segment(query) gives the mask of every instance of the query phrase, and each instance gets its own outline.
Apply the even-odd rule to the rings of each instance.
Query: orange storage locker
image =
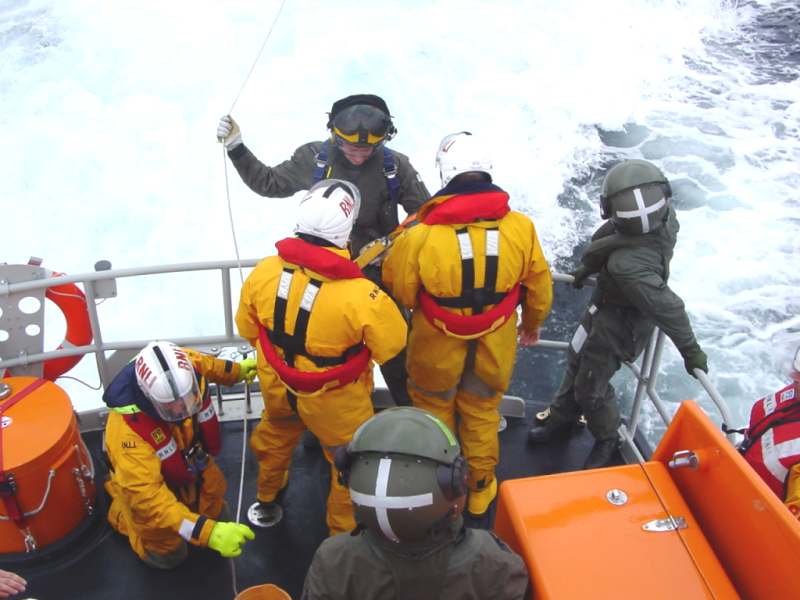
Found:
[[[535,599],[638,598],[658,599],[739,598],[734,587],[662,463],[650,462],[643,465],[632,465],[505,481],[501,486],[494,531],[525,559],[530,574]],[[670,516],[683,528],[671,528]]]
[[[81,438],[71,403],[66,393],[54,383],[32,377],[11,377],[0,381],[0,554],[34,553],[62,539],[94,511],[96,493],[92,460]]]
[[[684,401],[651,459],[667,464],[677,452],[691,452],[696,460],[696,466],[669,470],[671,476],[742,597],[769,600],[800,598],[800,523],[751,467],[695,402]]]

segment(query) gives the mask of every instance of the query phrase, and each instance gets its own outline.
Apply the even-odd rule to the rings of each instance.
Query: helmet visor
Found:
[[[167,376],[173,393],[173,399],[169,401],[153,401],[152,403],[161,418],[167,421],[180,421],[190,417],[197,413],[201,406],[200,395],[196,380],[197,379],[193,379],[191,387],[183,392],[179,392],[170,372]]]
[[[386,138],[391,121],[388,115],[373,106],[363,105],[356,105],[345,109],[335,116],[333,120],[333,132],[336,140],[362,146],[374,146],[382,142]]]

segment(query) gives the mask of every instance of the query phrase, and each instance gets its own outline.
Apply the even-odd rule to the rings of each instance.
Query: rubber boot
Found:
[[[594,469],[607,466],[611,463],[619,443],[617,439],[607,439],[605,440],[596,440],[584,464],[584,469]]]
[[[529,431],[528,438],[528,442],[532,444],[543,444],[569,437],[573,430],[573,423],[569,422],[559,422],[550,416],[543,424],[535,426]]]
[[[475,517],[480,517],[484,515],[497,494],[498,483],[495,477],[488,486],[480,490],[470,490],[467,505],[467,509],[470,514]]]

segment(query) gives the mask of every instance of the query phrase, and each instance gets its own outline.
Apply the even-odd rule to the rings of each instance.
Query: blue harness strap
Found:
[[[397,203],[399,195],[400,185],[397,176],[397,164],[393,153],[384,144],[383,149],[383,168],[384,176],[386,179],[391,202]]]
[[[328,153],[329,147],[329,141],[327,140],[323,142],[323,143],[319,151],[315,156],[315,168],[312,177],[312,185],[313,185],[324,179],[326,179],[328,174],[325,172],[329,165],[328,163],[329,159]]]
[[[397,177],[397,163],[394,154],[384,144],[383,149],[383,172],[386,180],[390,198],[392,202],[397,203],[398,201],[400,189],[400,183]],[[315,167],[312,177],[312,185],[330,176],[329,153],[330,145],[330,141],[326,139],[323,143],[319,151],[315,156]]]

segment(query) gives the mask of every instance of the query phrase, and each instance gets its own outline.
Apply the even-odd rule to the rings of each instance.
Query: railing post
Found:
[[[86,299],[87,310],[90,322],[94,344],[96,348],[95,356],[98,372],[103,388],[106,388],[110,382],[108,379],[108,374],[107,363],[105,355],[105,350],[99,323],[94,286],[91,282],[84,282],[84,291]]]
[[[226,267],[221,268],[222,282],[223,304],[225,331],[226,336],[233,337],[233,327],[232,304],[231,292],[230,269]]]
[[[722,424],[728,427],[732,427],[732,418],[726,403],[716,390],[705,372],[699,369],[695,368],[694,375],[700,382],[719,411],[722,417]],[[735,444],[737,433],[731,432],[726,434],[727,439]]]
[[[651,335],[647,343],[638,377],[638,381],[628,427],[631,438],[635,435],[641,409],[642,400],[647,389],[653,366],[653,357],[655,348],[658,329],[656,328]]]

